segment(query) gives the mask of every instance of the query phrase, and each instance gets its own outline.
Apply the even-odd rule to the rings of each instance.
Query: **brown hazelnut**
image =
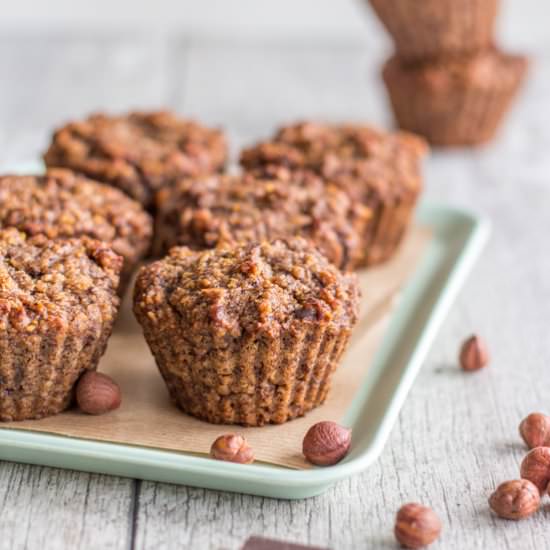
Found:
[[[244,464],[251,464],[254,460],[253,451],[243,436],[231,433],[218,437],[214,442],[211,447],[210,453],[211,457],[220,460]]]
[[[489,499],[489,504],[492,510],[499,516],[506,519],[517,520],[528,517],[537,511],[540,506],[540,494],[536,486],[530,481],[525,479],[518,480],[506,481],[498,486]]]
[[[550,481],[550,447],[545,447],[541,446],[533,449],[526,455],[521,464],[520,474],[521,478],[529,480],[536,485],[541,494],[546,490]]]
[[[441,522],[438,517],[432,509],[417,503],[409,503],[401,507],[397,514],[394,531],[395,536],[399,543],[407,548],[414,549],[429,545],[439,537],[441,530]]]
[[[532,413],[522,420],[519,427],[519,431],[521,436],[529,448],[530,449],[541,446],[547,446],[550,441],[550,417],[541,413]]]
[[[93,415],[99,415],[117,409],[121,403],[121,392],[117,383],[111,378],[105,374],[93,371],[87,371],[82,375],[77,384],[76,389],[76,401],[78,406],[82,412]]]
[[[322,421],[311,426],[304,437],[302,450],[305,457],[308,461],[316,465],[326,466],[335,464],[344,458],[349,451],[351,443],[351,436],[352,430],[344,427],[332,421]]]
[[[463,343],[460,353],[460,364],[463,370],[468,371],[473,371],[478,370],[486,366],[489,361],[489,355],[486,347],[482,340],[477,335],[473,335]]]

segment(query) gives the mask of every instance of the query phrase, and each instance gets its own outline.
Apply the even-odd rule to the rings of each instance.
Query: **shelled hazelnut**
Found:
[[[345,457],[349,451],[351,444],[351,436],[352,430],[344,427],[332,421],[323,421],[312,425],[304,437],[302,450],[306,459],[313,464],[323,466],[334,465]]]
[[[76,389],[76,401],[78,406],[82,412],[93,415],[100,415],[118,408],[121,404],[121,392],[117,383],[110,377],[105,374],[94,371],[88,371],[82,375],[77,384]]]
[[[550,481],[550,447],[545,447],[541,446],[533,449],[526,455],[521,464],[520,474],[522,478],[531,481],[538,489],[541,494],[545,492]]]
[[[489,499],[489,504],[492,510],[499,516],[506,519],[517,520],[525,518],[536,512],[540,506],[540,493],[536,486],[530,481],[526,479],[507,481],[498,486]]]
[[[254,460],[254,455],[252,449],[248,444],[245,438],[241,435],[230,433],[218,437],[214,442],[211,447],[210,453],[211,457],[220,460],[243,464],[251,464]]]
[[[531,413],[520,422],[519,431],[521,436],[529,448],[530,449],[550,444],[550,417],[541,413]]]
[[[459,358],[460,364],[463,370],[468,371],[475,371],[484,368],[489,363],[489,355],[486,346],[479,336],[475,335],[471,335],[462,345]]]
[[[434,511],[430,508],[417,503],[408,503],[401,507],[397,513],[394,531],[397,541],[406,548],[415,549],[426,546],[434,542],[439,536],[442,528],[440,520]]]

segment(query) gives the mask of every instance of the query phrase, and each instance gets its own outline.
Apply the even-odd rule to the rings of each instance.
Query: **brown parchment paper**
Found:
[[[244,434],[254,450],[256,460],[297,469],[309,467],[301,455],[301,445],[304,434],[311,425],[321,420],[340,420],[345,413],[368,368],[401,288],[413,271],[430,236],[426,229],[415,227],[410,231],[399,252],[389,263],[359,274],[363,294],[360,318],[349,349],[343,362],[334,375],[332,389],[325,404],[304,417],[284,424],[253,428],[213,425],[200,421],[184,414],[171,403],[163,382],[131,310],[131,296],[127,296],[106,353],[98,368],[113,377],[122,388],[122,406],[117,410],[102,416],[90,416],[73,409],[56,416],[39,420],[5,423],[0,427],[52,433],[65,436],[193,453],[208,454],[211,443],[220,434],[235,431]]]

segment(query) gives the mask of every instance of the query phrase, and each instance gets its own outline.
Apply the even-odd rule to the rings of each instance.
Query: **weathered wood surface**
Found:
[[[493,548],[538,549],[548,546],[548,507],[533,518],[520,523],[498,521],[488,513],[486,498],[497,482],[518,476],[518,465],[524,451],[517,438],[518,420],[533,410],[549,410],[550,234],[550,55],[540,51],[529,82],[501,137],[491,147],[473,152],[455,151],[434,154],[427,166],[427,197],[474,208],[493,219],[494,237],[439,334],[380,460],[364,474],[342,482],[323,496],[298,503],[6,463],[0,463],[0,549],[91,548],[204,548],[236,550],[249,534],[262,534],[339,549],[395,547],[392,537],[393,515],[401,502],[420,499],[439,511],[445,524],[442,542],[432,548],[459,549]],[[0,162],[4,164],[35,158],[46,143],[49,129],[67,118],[83,115],[91,110],[167,106],[228,128],[235,148],[269,132],[276,123],[296,118],[363,119],[386,125],[390,120],[376,68],[384,56],[375,39],[317,42],[259,42],[130,35],[117,36],[37,35],[0,37]],[[474,330],[489,341],[494,362],[488,371],[466,376],[457,370],[455,362],[459,342]]]

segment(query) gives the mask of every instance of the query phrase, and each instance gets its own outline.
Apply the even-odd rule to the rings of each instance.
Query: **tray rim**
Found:
[[[264,464],[241,465],[216,461],[201,455],[197,455],[20,430],[13,428],[0,428],[0,459],[130,477],[284,498],[302,498],[321,493],[334,483],[364,470],[379,457],[410,389],[446,314],[489,237],[490,227],[488,220],[464,209],[439,204],[421,203],[417,211],[417,222],[431,227],[434,231],[434,237],[418,268],[406,288],[403,299],[393,316],[382,344],[383,351],[377,354],[372,368],[380,377],[384,371],[384,362],[400,343],[395,327],[399,320],[419,307],[419,290],[434,273],[433,245],[446,238],[443,232],[452,231],[450,237],[459,239],[456,252],[446,259],[451,261],[449,269],[415,343],[410,356],[370,443],[354,449],[343,462],[331,467],[295,470]],[[359,421],[369,393],[376,387],[367,374],[345,417],[346,423],[353,425]],[[453,225],[462,231],[463,235],[453,234]]]

